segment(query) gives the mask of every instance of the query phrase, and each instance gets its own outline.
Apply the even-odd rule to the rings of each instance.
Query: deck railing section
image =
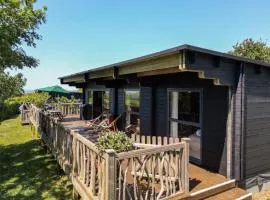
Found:
[[[72,147],[74,156],[73,157],[73,168],[72,172],[73,176],[73,182],[76,188],[79,188],[79,192],[81,189],[81,185],[85,190],[85,192],[80,192],[80,194],[84,196],[84,199],[105,199],[106,191],[105,193],[106,183],[106,153],[102,154],[101,153],[92,142],[88,140],[79,134],[73,133],[73,143]]]
[[[32,125],[41,133],[41,137],[55,157],[62,168],[71,178],[74,187],[83,199],[119,200],[134,199],[168,199],[177,195],[188,193],[188,172],[189,144],[188,139],[170,141],[166,142],[155,142],[155,140],[159,141],[160,139],[154,137],[142,139],[141,137],[132,136],[135,142],[135,150],[119,153],[117,153],[113,150],[108,150],[100,153],[95,144],[88,140],[76,131],[67,129],[56,119],[51,117],[47,114],[34,106],[31,106],[30,113],[30,120]],[[144,143],[143,141],[149,141]]]
[[[135,143],[137,150],[130,151],[117,154],[117,159],[120,164],[118,175],[118,193],[117,195],[119,199],[165,199],[173,196],[185,194],[189,193],[189,180],[188,173],[189,151],[188,153],[189,145],[189,139],[185,138],[180,142],[178,138],[174,139],[166,140],[165,145],[162,145],[162,138],[157,139],[156,137],[144,137],[142,138],[147,138],[144,143]],[[141,142],[141,136],[133,137],[134,141]]]
[[[56,103],[58,104],[54,104],[54,109],[61,111],[62,114],[65,115],[79,115],[80,113],[80,103]]]
[[[30,122],[29,118],[30,116],[30,112],[29,114],[30,110],[24,110],[26,109],[20,111],[20,120],[21,124],[29,124]]]

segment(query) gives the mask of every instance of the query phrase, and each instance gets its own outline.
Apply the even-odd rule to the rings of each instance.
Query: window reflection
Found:
[[[126,127],[131,126],[129,125],[134,125],[138,126],[140,122],[139,121],[139,116],[140,98],[140,94],[139,90],[126,90],[125,93],[125,110],[126,114],[125,121]]]
[[[109,91],[103,91],[103,99],[102,97],[103,101],[102,105],[103,109],[102,108],[103,112],[109,112],[110,106],[110,96]]]
[[[200,92],[190,91],[170,91],[169,94],[169,105],[170,119],[169,117],[170,123],[170,128],[171,136],[176,137],[187,137],[193,134],[197,134],[198,130],[200,130]]]
[[[93,104],[93,91],[92,90],[88,90],[88,99],[87,103],[91,105]]]

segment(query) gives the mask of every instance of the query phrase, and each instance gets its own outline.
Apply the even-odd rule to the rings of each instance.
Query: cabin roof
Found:
[[[71,77],[97,71],[108,69],[115,67],[120,67],[124,65],[132,64],[138,62],[149,60],[156,58],[170,55],[174,54],[183,50],[188,50],[190,51],[202,53],[215,56],[218,56],[222,58],[225,58],[241,62],[249,63],[262,66],[269,67],[270,67],[270,64],[266,63],[262,61],[254,60],[247,58],[239,56],[237,56],[227,53],[220,52],[208,49],[190,45],[186,44],[175,47],[157,52],[143,56],[123,61],[103,66],[83,71],[60,77],[58,78],[61,79]]]

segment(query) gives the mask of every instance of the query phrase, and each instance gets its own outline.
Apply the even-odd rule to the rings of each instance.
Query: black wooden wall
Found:
[[[153,127],[152,114],[153,110],[152,112],[153,107],[152,105],[153,101],[152,96],[152,87],[140,87],[140,124],[141,122],[140,130],[142,134],[146,135],[151,136],[153,132],[152,127]]]
[[[270,69],[265,67],[261,67],[252,65],[246,65],[245,72],[245,80],[246,78],[245,87],[246,113],[244,145],[244,167],[243,171],[245,180],[247,179],[246,183],[246,187],[250,187],[256,185],[258,185],[267,179],[270,181]]]
[[[228,87],[208,87],[203,89],[203,142],[203,152],[202,156],[203,164],[208,168],[213,169],[226,176],[227,162],[226,134],[226,126],[228,110]]]

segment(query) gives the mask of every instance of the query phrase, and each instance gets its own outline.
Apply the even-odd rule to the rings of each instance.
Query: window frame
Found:
[[[168,129],[168,135],[171,136],[170,124],[171,122],[175,122],[180,123],[184,125],[193,126],[201,129],[202,131],[203,110],[202,108],[203,104],[203,89],[195,88],[168,88],[167,91],[167,106],[168,113],[167,111]],[[175,119],[171,118],[170,115],[170,95],[171,92],[198,92],[200,96],[200,105],[199,113],[200,111],[199,118],[199,123],[195,122],[188,121]]]

